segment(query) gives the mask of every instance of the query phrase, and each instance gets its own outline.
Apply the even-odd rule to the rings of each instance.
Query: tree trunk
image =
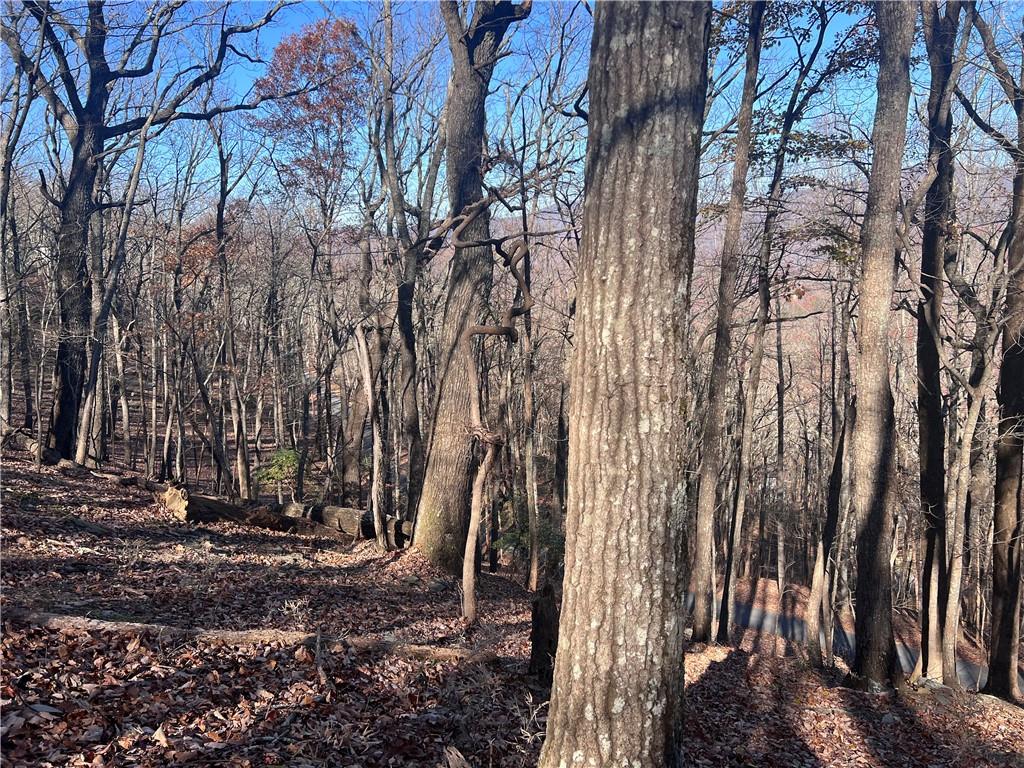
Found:
[[[682,368],[693,256],[700,140],[706,94],[710,3],[604,3],[596,6],[589,80],[590,103],[583,246],[579,265],[577,332],[571,370],[570,455],[566,563],[558,648],[547,735],[540,761],[542,768],[571,765],[679,766],[682,734],[685,518],[683,449],[685,380]]]
[[[378,396],[378,381],[380,374],[380,362],[370,351],[371,338],[375,344],[379,332],[377,328],[369,329],[360,322],[355,331],[362,381],[372,433],[372,466],[371,471],[370,506],[375,528],[375,536],[379,548],[383,551],[389,550],[384,523],[386,515],[387,499],[385,480],[386,466],[386,459],[384,447],[384,428]]]
[[[470,21],[462,18],[459,2],[445,0],[441,4],[452,60],[446,109],[447,180],[451,215],[469,217],[459,225],[460,239],[452,261],[440,335],[440,355],[434,415],[417,518],[415,546],[434,564],[456,575],[461,570],[465,527],[470,498],[471,430],[467,418],[472,406],[472,345],[461,342],[468,328],[476,323],[483,301],[489,292],[492,270],[489,213],[482,195],[482,153],[485,131],[485,102],[490,80],[506,30],[529,12],[529,6],[483,0],[474,4]]]
[[[401,427],[408,454],[407,461],[407,479],[405,519],[414,519],[417,510],[422,486],[425,459],[420,424],[416,347],[416,342],[413,319],[415,280],[415,266],[411,277],[407,276],[398,284],[397,295],[396,321],[399,332],[398,338],[401,367],[400,392],[402,415]]]
[[[947,3],[944,14],[939,15],[937,3],[928,2],[922,6],[925,22],[925,37],[930,67],[929,114],[929,157],[935,162],[936,174],[925,199],[921,252],[921,296],[918,303],[916,340],[919,439],[920,495],[925,524],[925,546],[921,588],[921,674],[935,681],[942,675],[941,655],[942,629],[946,586],[945,431],[941,384],[941,365],[935,339],[939,338],[944,288],[942,269],[946,240],[951,236],[948,230],[954,169],[951,145],[952,125],[949,88],[960,10],[959,2]]]
[[[956,649],[960,627],[959,623],[962,587],[964,547],[966,527],[966,500],[971,481],[971,453],[975,434],[984,400],[984,393],[975,393],[969,400],[968,412],[957,450],[955,471],[951,473],[955,485],[953,494],[952,535],[948,568],[949,579],[943,616],[941,653],[942,679],[945,686],[960,688],[956,659]],[[985,374],[983,382],[987,383],[988,378]]]
[[[557,512],[559,521],[564,520],[566,514],[568,467],[569,440],[568,427],[566,419],[566,387],[564,383],[559,386],[559,407],[556,428],[556,439],[554,463],[554,488]]]
[[[691,643],[711,641],[715,592],[711,556],[714,543],[713,530],[716,488],[722,467],[722,435],[726,402],[731,394],[726,382],[730,375],[731,331],[736,300],[736,283],[741,253],[740,242],[752,130],[753,108],[756,95],[761,43],[762,25],[765,3],[760,0],[750,5],[746,54],[746,66],[741,103],[737,119],[737,134],[729,203],[727,210],[718,293],[718,314],[712,364],[708,385],[708,399],[705,410],[705,424],[702,439],[702,455],[696,517],[696,528],[690,590],[694,597]],[[732,568],[732,559],[727,555],[727,569]]]
[[[467,625],[474,625],[477,619],[477,604],[475,588],[476,562],[476,553],[480,528],[483,515],[485,488],[490,472],[500,451],[501,444],[497,442],[488,442],[484,458],[477,469],[472,488],[471,509],[467,536],[464,548],[462,566],[462,616]]]
[[[827,603],[826,564],[830,557],[835,540],[840,516],[846,436],[849,430],[849,422],[853,411],[849,410],[840,430],[834,451],[831,471],[829,476],[825,520],[820,538],[817,543],[816,552],[805,618],[805,642],[810,663],[819,669],[823,664],[820,641],[822,607]],[[831,614],[825,619],[831,622]]]
[[[103,112],[100,106],[98,113],[78,126],[72,145],[72,162],[59,212],[56,277],[60,323],[60,332],[57,349],[57,388],[54,399],[54,414],[51,431],[51,447],[70,460],[75,454],[77,429],[87,365],[87,340],[90,336],[90,295],[88,265],[89,222],[94,210],[93,196],[99,169],[99,157],[103,149],[102,128],[99,122]]]
[[[879,31],[880,62],[877,83],[878,100],[872,136],[874,151],[861,236],[862,266],[859,289],[859,351],[856,376],[857,413],[853,431],[853,502],[857,524],[856,653],[853,672],[865,684],[890,684],[896,662],[892,632],[891,555],[895,472],[895,431],[892,394],[889,381],[888,330],[894,279],[894,257],[897,245],[896,221],[910,88],[909,65],[916,7],[910,4],[879,2],[874,5]]]
[[[987,693],[1011,700],[1020,696],[1017,667],[1020,642],[1021,583],[1024,578],[1022,567],[1022,541],[1024,537],[1024,508],[1021,501],[1022,459],[1024,455],[1024,172],[1019,170],[1014,179],[1013,198],[1014,232],[1009,249],[1008,266],[1011,276],[1007,289],[1002,357],[997,394],[999,409],[998,429],[995,447],[996,463],[992,557],[992,599],[988,681],[985,687]]]
[[[367,399],[360,382],[353,398],[348,418],[344,425],[344,443],[342,453],[343,460],[342,475],[342,503],[348,505],[361,505],[361,466],[363,439],[367,417]]]
[[[528,668],[528,673],[536,677],[541,684],[550,686],[553,680],[554,661],[557,649],[559,612],[553,585],[548,581],[532,601],[530,642],[531,650]]]

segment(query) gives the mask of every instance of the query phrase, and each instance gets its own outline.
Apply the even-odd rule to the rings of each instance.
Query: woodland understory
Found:
[[[3,636],[0,729],[5,764],[28,765],[637,766],[1024,765],[1024,6],[1005,0],[618,2],[481,0],[239,3],[174,0],[3,0],[0,9],[0,476]]]
[[[480,621],[469,633],[460,619],[457,582],[412,551],[381,554],[371,545],[287,534],[224,523],[197,526],[181,522],[155,504],[149,493],[80,470],[44,468],[41,476],[24,456],[5,454],[2,678],[0,684],[4,759],[11,766],[83,765],[376,766],[534,766],[545,729],[549,689],[528,675],[530,599],[519,580],[505,575],[482,576]],[[738,633],[734,644],[687,651],[687,763],[700,766],[1010,766],[1024,764],[1020,741],[1024,710],[987,697],[938,695],[909,689],[892,696],[857,692],[841,686],[841,672],[814,672],[800,659],[800,646],[755,631]],[[345,636],[478,651],[479,661],[410,657],[401,650],[357,650],[338,643]],[[173,634],[173,628],[220,630],[220,635],[202,639]],[[95,616],[96,626],[72,626],[47,617]],[[227,633],[248,632],[243,643]]]

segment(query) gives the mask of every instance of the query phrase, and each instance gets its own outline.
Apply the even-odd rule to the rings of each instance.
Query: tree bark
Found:
[[[929,157],[935,159],[936,175],[926,194],[921,251],[921,294],[917,310],[917,371],[920,484],[921,505],[925,521],[925,547],[921,589],[921,674],[934,681],[941,677],[941,640],[946,587],[945,429],[941,384],[941,364],[935,340],[939,335],[944,288],[942,277],[944,242],[951,236],[948,230],[954,169],[951,144],[952,130],[949,88],[961,3],[947,2],[941,16],[936,1],[922,3],[926,44],[931,76],[929,94]]]
[[[852,414],[851,408],[843,421],[833,454],[833,460],[828,482],[825,520],[817,546],[805,616],[805,642],[810,663],[819,668],[823,666],[820,638],[821,630],[821,619],[823,608],[827,603],[826,565],[831,556],[840,517],[846,440]],[[826,621],[831,621],[830,610]]]
[[[590,102],[583,245],[578,276],[577,332],[571,370],[570,453],[566,564],[558,648],[547,735],[539,766],[584,765],[672,766],[681,764],[683,674],[684,453],[683,449],[685,378],[682,367],[693,257],[700,141],[706,95],[710,3],[600,3],[596,8],[589,77]]]
[[[99,170],[99,158],[103,148],[102,130],[100,124],[103,106],[95,105],[99,112],[80,125],[72,142],[72,162],[59,212],[56,279],[59,302],[60,333],[57,349],[57,388],[54,398],[54,414],[51,431],[51,447],[70,460],[75,454],[77,429],[87,365],[87,340],[90,336],[90,295],[88,265],[89,222],[94,210],[93,194]]]
[[[1022,578],[1022,549],[1024,537],[1024,508],[1022,504],[1022,470],[1024,454],[1024,177],[1023,162],[1019,160],[1014,180],[1012,217],[1014,229],[1008,252],[1008,268],[1011,274],[1006,293],[1001,365],[997,390],[999,416],[995,450],[996,465],[992,557],[992,603],[989,658],[989,675],[985,688],[987,693],[1011,700],[1020,697],[1018,677],[1018,650],[1020,646],[1020,622]]]
[[[879,32],[880,63],[877,84],[878,99],[872,135],[874,154],[869,180],[867,204],[861,232],[861,274],[859,284],[859,339],[856,377],[857,411],[852,437],[853,473],[853,502],[857,524],[856,653],[853,672],[864,685],[885,685],[892,682],[896,663],[892,630],[891,555],[895,482],[895,427],[889,375],[888,344],[889,317],[894,283],[894,254],[897,246],[896,215],[899,198],[902,159],[906,138],[906,120],[910,89],[909,60],[913,37],[916,6],[909,4],[878,2],[874,6]]]
[[[461,571],[465,529],[470,498],[471,426],[468,421],[473,391],[471,357],[474,346],[461,343],[464,333],[476,322],[491,282],[492,264],[489,213],[482,194],[482,153],[485,131],[485,104],[489,83],[507,29],[528,14],[530,5],[480,0],[473,6],[471,20],[463,19],[458,1],[444,0],[441,5],[452,58],[447,104],[447,180],[451,214],[471,218],[459,227],[465,244],[457,247],[452,261],[440,335],[440,355],[434,415],[417,518],[415,546],[434,564],[456,575]]]

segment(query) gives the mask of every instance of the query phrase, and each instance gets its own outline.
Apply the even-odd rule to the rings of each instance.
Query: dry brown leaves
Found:
[[[0,684],[0,730],[5,765],[451,766],[528,766],[536,763],[545,723],[546,694],[533,689],[523,675],[528,647],[528,597],[513,580],[485,575],[481,580],[482,625],[468,638],[459,619],[457,586],[413,554],[380,556],[365,544],[346,549],[333,542],[229,526],[191,527],[160,514],[147,494],[109,482],[45,469],[41,476],[19,457],[3,457],[3,605],[122,621],[139,621],[187,627],[320,631],[325,636],[368,634],[409,642],[491,648],[501,657],[497,665],[477,666],[266,643],[242,648],[142,634],[50,630],[4,622]],[[923,696],[874,697],[839,688],[835,678],[810,672],[793,659],[772,656],[788,646],[770,641],[746,650],[711,648],[687,654],[686,759],[694,766],[1022,766],[1024,711],[974,696],[939,701]]]

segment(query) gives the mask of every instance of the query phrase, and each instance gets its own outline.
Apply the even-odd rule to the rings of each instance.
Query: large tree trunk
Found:
[[[998,430],[995,448],[996,464],[992,558],[992,605],[988,678],[985,688],[987,693],[1009,699],[1020,696],[1017,667],[1020,642],[1020,611],[1022,580],[1022,541],[1024,537],[1024,509],[1022,505],[1022,457],[1024,453],[1024,173],[1018,172],[1014,180],[1014,233],[1009,250],[1008,267],[1012,274],[1007,290],[1002,362],[997,391],[999,410]]]
[[[889,684],[896,664],[892,627],[891,563],[895,467],[895,442],[893,400],[889,379],[888,332],[894,281],[894,253],[897,247],[896,222],[910,88],[909,65],[916,9],[912,4],[877,2],[874,7],[879,31],[880,64],[877,85],[878,98],[872,135],[874,155],[870,173],[867,204],[861,232],[862,266],[859,289],[859,351],[856,374],[857,412],[853,432],[853,502],[857,524],[856,653],[853,671],[865,684]]]
[[[921,296],[918,303],[916,352],[917,358],[920,494],[925,524],[925,549],[921,588],[921,675],[935,681],[942,675],[941,654],[942,626],[946,588],[945,429],[940,375],[941,367],[936,341],[939,337],[944,284],[942,278],[944,246],[950,235],[947,226],[950,210],[954,167],[951,147],[952,123],[947,90],[952,70],[960,7],[958,2],[947,3],[945,13],[939,14],[937,4],[929,2],[922,5],[931,78],[929,96],[929,157],[935,161],[936,175],[926,194],[921,251]]]
[[[716,487],[722,468],[722,436],[726,403],[731,391],[725,383],[730,375],[731,331],[736,300],[736,282],[741,254],[740,242],[749,160],[754,105],[760,56],[762,23],[765,3],[759,0],[750,6],[746,55],[746,67],[741,104],[737,119],[737,135],[729,203],[727,210],[718,293],[718,314],[712,364],[708,385],[696,519],[694,558],[690,589],[694,599],[691,643],[711,641],[715,593],[712,560]],[[734,566],[732,546],[727,557],[727,572]]]
[[[121,207],[121,213],[110,266],[107,270],[105,282],[101,284],[99,277],[103,270],[101,254],[97,251],[94,265],[93,296],[90,325],[91,329],[91,344],[88,368],[83,390],[83,400],[74,461],[84,465],[88,458],[90,442],[92,441],[97,462],[105,459],[104,452],[92,436],[99,426],[97,416],[101,411],[99,400],[102,394],[98,390],[109,319],[120,273],[127,255],[126,243],[131,215],[135,202],[144,162],[149,126],[149,121],[140,132],[135,160]],[[101,241],[94,244],[94,250],[103,245]]]
[[[462,19],[459,2],[447,0],[440,3],[453,59],[446,107],[447,155],[447,180],[451,215],[470,217],[459,227],[461,243],[456,248],[451,267],[440,336],[440,355],[434,416],[417,519],[415,546],[438,566],[454,574],[460,573],[469,501],[469,474],[472,456],[470,421],[473,386],[471,380],[473,345],[460,343],[468,328],[475,324],[490,286],[492,269],[489,212],[482,195],[482,153],[485,131],[485,102],[491,77],[505,32],[512,23],[525,16],[530,6],[480,0],[473,6],[471,20]]]
[[[99,169],[99,157],[103,150],[102,128],[97,117],[79,125],[72,143],[72,162],[60,207],[57,240],[57,262],[56,275],[60,328],[56,360],[57,376],[50,444],[64,458],[72,459],[75,454],[77,429],[87,365],[87,341],[90,336],[90,295],[88,265],[89,222],[94,210],[93,194]],[[102,115],[102,107],[97,114]]]
[[[578,280],[578,310],[571,379],[569,492],[564,596],[547,737],[539,764],[545,768],[569,764],[653,766],[680,765],[683,683],[683,567],[685,530],[683,452],[685,379],[682,368],[693,256],[699,154],[706,90],[710,3],[604,3],[596,6],[589,80],[590,103],[584,234]]]

